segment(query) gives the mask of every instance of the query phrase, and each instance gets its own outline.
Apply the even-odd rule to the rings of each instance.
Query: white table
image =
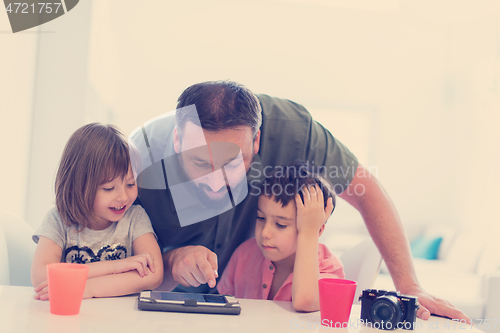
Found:
[[[35,301],[33,289],[28,287],[0,286],[0,332],[33,332],[37,333],[46,332],[56,333],[61,332],[93,333],[98,332],[127,332],[142,333],[163,332],[174,333],[195,332],[199,333],[224,332],[251,333],[276,332],[362,332],[381,333],[386,332],[357,324],[360,314],[360,305],[354,305],[351,314],[351,323],[353,327],[345,329],[332,329],[320,325],[320,312],[308,313],[298,313],[293,310],[290,302],[276,302],[272,301],[239,299],[243,311],[238,316],[157,312],[141,311],[137,309],[137,296],[83,300],[79,316],[59,316],[50,314],[48,301]],[[414,333],[427,332],[437,333],[454,331],[480,333],[478,329],[468,326],[460,328],[458,324],[442,318],[432,317],[428,322],[417,319],[418,328]],[[396,332],[407,332],[405,329]]]

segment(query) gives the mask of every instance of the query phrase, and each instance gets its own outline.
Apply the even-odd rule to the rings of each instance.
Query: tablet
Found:
[[[139,310],[178,312],[198,313],[219,314],[228,314],[239,315],[241,311],[240,305],[234,297],[229,295],[207,294],[184,293],[176,292],[168,292],[147,290],[140,293],[138,301],[138,306]]]

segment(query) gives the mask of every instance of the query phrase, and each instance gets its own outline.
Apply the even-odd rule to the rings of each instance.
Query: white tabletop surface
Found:
[[[320,325],[320,312],[298,313],[291,308],[291,302],[239,299],[242,309],[241,315],[215,315],[142,311],[137,309],[137,296],[83,300],[79,316],[59,316],[50,314],[48,301],[35,301],[33,289],[29,287],[0,286],[0,332],[65,332],[93,332],[135,332],[139,333],[160,332],[200,332],[205,333],[220,332],[329,332],[359,332],[363,331],[384,332],[358,323],[360,315],[360,305],[353,305],[350,322],[351,327],[346,329],[333,329]],[[442,318],[432,317],[429,321],[417,320],[415,332],[440,332],[459,330],[463,332],[481,333],[478,329],[456,323]],[[407,330],[398,330],[399,333]]]

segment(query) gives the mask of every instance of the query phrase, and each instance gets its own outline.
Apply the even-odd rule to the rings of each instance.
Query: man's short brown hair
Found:
[[[178,99],[176,118],[176,123],[178,131],[181,135],[187,121],[191,121],[197,125],[199,119],[200,126],[204,129],[210,131],[217,131],[229,129],[240,126],[247,126],[251,128],[254,138],[262,123],[262,111],[260,103],[256,95],[243,85],[232,81],[209,81],[192,85],[183,92]],[[192,111],[195,109],[185,108],[190,105],[195,105],[197,113]]]

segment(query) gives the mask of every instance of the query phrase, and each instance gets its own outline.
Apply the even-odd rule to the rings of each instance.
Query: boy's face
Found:
[[[258,245],[262,252],[265,258],[273,262],[278,262],[293,256],[293,260],[297,247],[297,236],[298,234],[296,224],[296,206],[293,200],[286,206],[282,207],[281,203],[275,202],[273,197],[269,197],[261,195],[258,202],[257,220],[255,230],[255,235]]]

